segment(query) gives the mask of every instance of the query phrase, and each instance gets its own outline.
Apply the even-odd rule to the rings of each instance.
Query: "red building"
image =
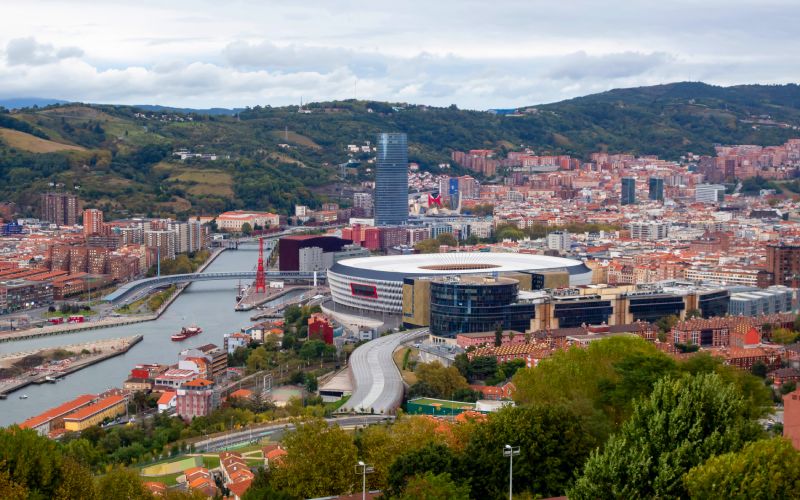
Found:
[[[793,445],[796,449],[800,450],[800,388],[783,396],[784,408],[784,417],[783,436],[791,440]]]
[[[309,339],[317,339],[322,340],[327,344],[333,344],[333,326],[328,317],[321,313],[313,313],[308,320],[308,335]]]
[[[85,237],[93,234],[103,234],[104,232],[103,211],[96,209],[85,209],[83,213],[83,231]]]
[[[185,383],[177,390],[176,407],[176,414],[180,417],[187,421],[191,421],[194,417],[201,416],[206,416],[213,410],[213,389],[214,383],[210,380],[198,378]]]

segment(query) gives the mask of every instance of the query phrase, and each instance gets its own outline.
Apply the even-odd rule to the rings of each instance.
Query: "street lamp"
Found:
[[[367,465],[364,461],[359,461],[355,468],[355,474],[362,474],[362,500],[366,500],[366,475],[374,472],[374,467]]]
[[[520,446],[512,446],[507,444],[503,449],[503,457],[509,457],[510,462],[509,475],[509,500],[512,500],[513,482],[513,457],[520,454]]]

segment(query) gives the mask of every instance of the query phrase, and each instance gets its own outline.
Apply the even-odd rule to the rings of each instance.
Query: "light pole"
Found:
[[[355,472],[362,475],[362,500],[366,500],[366,475],[374,472],[374,467],[367,465],[364,461],[359,461],[355,468]]]
[[[510,461],[509,476],[509,500],[512,500],[513,482],[513,456],[520,454],[520,446],[513,446],[506,444],[503,450],[503,456],[508,457]]]

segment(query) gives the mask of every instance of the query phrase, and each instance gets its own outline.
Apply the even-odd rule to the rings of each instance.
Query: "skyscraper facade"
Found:
[[[50,192],[41,194],[41,217],[44,221],[60,225],[75,225],[77,222],[78,208],[78,200],[76,195],[65,193]]]
[[[397,225],[406,224],[408,217],[408,174],[407,137],[405,133],[383,133],[378,135],[376,183],[374,202],[374,211],[375,225]]]
[[[636,179],[632,177],[623,177],[621,185],[621,204],[625,205],[636,204]]]
[[[649,199],[656,201],[664,201],[664,179],[659,177],[649,177]]]
[[[101,234],[104,232],[103,211],[96,209],[85,209],[83,213],[83,218],[84,236],[89,236],[95,234]]]

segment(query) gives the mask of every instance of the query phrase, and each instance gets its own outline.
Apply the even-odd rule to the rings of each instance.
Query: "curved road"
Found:
[[[404,390],[403,381],[400,373],[394,363],[392,355],[396,348],[402,344],[428,335],[428,328],[387,335],[371,341],[358,347],[351,356],[349,362],[349,369],[354,386],[354,390],[350,399],[341,411],[350,411],[361,413],[390,414],[401,405]]]
[[[295,423],[285,423],[271,424],[233,432],[229,432],[225,434],[199,440],[194,443],[196,452],[224,450],[228,448],[259,441],[261,438],[268,437],[272,440],[279,440],[285,432],[295,430]],[[371,425],[391,420],[393,417],[374,415],[365,415],[363,416],[348,416],[325,419],[329,425],[338,425],[342,427],[354,427]]]

